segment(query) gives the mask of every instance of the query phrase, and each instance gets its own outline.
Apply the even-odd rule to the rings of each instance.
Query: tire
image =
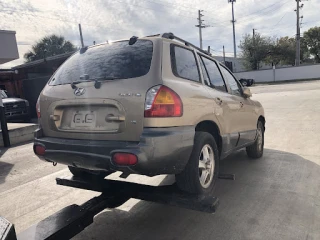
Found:
[[[213,136],[206,132],[196,132],[195,134],[193,150],[186,166],[182,173],[176,175],[176,182],[178,187],[182,190],[192,194],[207,195],[212,195],[216,181],[218,177],[219,171],[219,153],[216,142]],[[204,153],[206,156],[208,161],[204,163]],[[208,154],[205,154],[205,149],[207,148]],[[200,180],[202,176],[207,176],[202,178],[202,181]]]
[[[262,122],[263,121],[258,121],[257,128],[257,138],[254,144],[246,148],[247,155],[251,158],[260,158],[263,156],[264,142],[264,126]]]
[[[247,80],[243,80],[245,81],[242,81],[242,85],[244,86],[248,86],[248,84]]]
[[[88,170],[80,168],[72,167],[73,166],[68,166],[68,167],[70,171],[73,175],[73,176],[83,178],[90,178],[103,179],[107,176],[113,173],[113,172],[98,171]]]

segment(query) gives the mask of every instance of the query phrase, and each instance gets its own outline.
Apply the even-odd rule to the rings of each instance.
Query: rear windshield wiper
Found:
[[[122,78],[116,77],[100,77],[98,78],[89,79],[85,80],[77,81],[73,81],[71,84],[72,89],[76,89],[78,87],[75,85],[81,83],[86,82],[90,82],[94,81],[95,83],[94,85],[96,89],[99,89],[101,86],[101,82],[103,81],[107,81],[120,79]]]
[[[75,85],[81,83],[86,82],[91,82],[95,80],[83,80],[81,81],[73,81],[71,84],[72,89],[76,89],[78,87]]]
[[[99,79],[95,81],[95,85],[94,85],[96,89],[99,89],[101,87],[101,83],[106,81],[110,81],[119,79],[123,79],[122,78],[116,77],[103,77],[99,78]]]

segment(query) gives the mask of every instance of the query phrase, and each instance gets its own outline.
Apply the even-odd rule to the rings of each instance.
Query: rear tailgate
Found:
[[[138,42],[132,46],[121,43],[120,47],[125,48],[125,51],[118,51],[116,56],[113,55],[111,61],[103,60],[103,66],[99,65],[96,58],[105,57],[105,55],[100,56],[100,52],[94,55],[88,48],[89,57],[86,59],[81,59],[80,63],[86,63],[86,61],[96,61],[96,64],[91,66],[94,70],[83,68],[91,75],[98,71],[105,73],[114,75],[115,72],[120,79],[108,80],[101,80],[101,88],[94,87],[95,81],[76,84],[77,89],[72,89],[70,83],[64,84],[63,80],[55,79],[53,84],[46,86],[41,96],[40,104],[41,112],[41,122],[45,136],[73,139],[110,140],[121,141],[139,141],[143,128],[145,95],[150,88],[161,83],[161,68],[160,61],[161,57],[160,53],[161,41],[142,41],[144,42],[151,42],[151,47],[152,55],[148,57],[145,52],[146,48],[139,52],[140,47]],[[59,69],[53,78],[60,78],[66,76],[70,76],[69,71],[65,70],[63,74],[59,74]],[[145,58],[152,63],[146,68],[143,62]],[[138,50],[138,56],[132,56],[131,49],[135,50],[135,54]],[[67,69],[73,71],[72,66],[68,66],[68,61],[66,64]],[[126,54],[125,59],[120,54]],[[121,76],[126,77],[126,79],[121,79]],[[108,50],[109,46],[105,49],[99,50]],[[95,68],[97,64],[100,68]],[[109,64],[105,71],[104,68]],[[108,70],[111,66],[112,71]]]

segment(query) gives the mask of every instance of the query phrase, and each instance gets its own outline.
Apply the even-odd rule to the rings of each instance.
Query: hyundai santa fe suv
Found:
[[[123,175],[136,174],[151,176],[162,174],[175,174],[178,187],[187,192],[198,194],[211,194],[219,172],[219,161],[240,148],[245,148],[249,157],[260,158],[263,154],[265,123],[264,110],[260,103],[251,99],[251,94],[249,88],[243,88],[231,72],[208,53],[181,39],[170,33],[139,38],[133,37],[128,40],[110,42],[83,48],[68,59],[53,75],[39,97],[37,108],[40,126],[35,134],[34,151],[42,160],[68,165],[71,172],[76,176],[90,175],[103,178],[115,171],[122,171]]]

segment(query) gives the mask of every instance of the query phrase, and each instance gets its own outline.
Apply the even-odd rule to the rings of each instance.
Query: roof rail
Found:
[[[212,56],[212,54],[207,51],[204,50],[185,40],[174,35],[174,34],[170,32],[168,33],[164,33],[160,36],[163,38],[165,38],[169,39],[174,40],[174,39],[179,41],[183,43],[187,46],[190,46],[207,55]]]

